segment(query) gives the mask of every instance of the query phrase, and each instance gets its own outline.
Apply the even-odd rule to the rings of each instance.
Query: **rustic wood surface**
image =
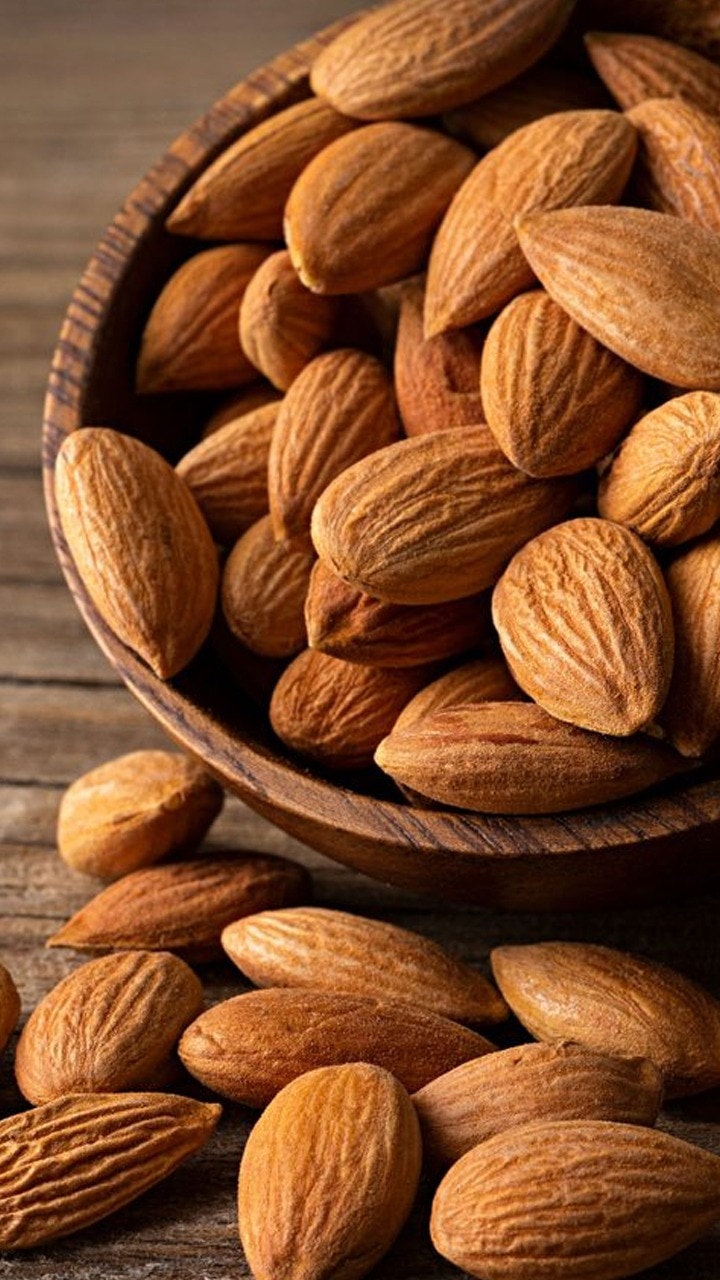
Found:
[[[0,955],[20,987],[24,1013],[81,959],[71,952],[44,950],[45,938],[95,891],[97,885],[63,866],[54,848],[54,820],[61,791],[76,775],[123,751],[166,744],[160,729],[122,686],[86,631],[57,568],[46,526],[39,465],[39,435],[43,392],[54,341],[72,288],[94,244],[123,198],[174,137],[226,89],[263,61],[355,7],[347,0],[308,0],[251,6],[247,0],[119,0],[88,5],[80,0],[5,0],[0,72],[4,157],[0,182],[0,251],[4,271],[0,306],[0,757]],[[460,956],[486,969],[488,950],[498,942],[561,938],[600,941],[664,960],[703,982],[720,997],[719,897],[704,894],[631,910],[533,916],[448,907],[368,880],[298,845],[234,799],[229,801],[208,845],[264,850],[296,856],[315,872],[318,902],[393,920],[450,945]],[[248,1275],[235,1231],[235,1188],[238,1160],[253,1115],[229,1105],[215,1141],[167,1181],[103,1224],[21,1258],[0,1254],[0,1275],[22,1274],[25,1280],[115,1277],[119,1280],[225,1280]],[[410,1222],[387,1259],[376,1270],[377,1280],[438,1280],[460,1274],[436,1256],[428,1240],[426,1186]],[[720,1091],[668,1107],[661,1125],[720,1154]],[[683,1254],[648,1273],[659,1280],[716,1280],[720,1272],[720,1229]],[[242,988],[242,982],[229,965],[203,970],[209,1003]],[[24,1106],[12,1082],[12,1044],[3,1057],[1,1102],[4,1116]],[[508,1043],[514,1028],[499,1033]]]

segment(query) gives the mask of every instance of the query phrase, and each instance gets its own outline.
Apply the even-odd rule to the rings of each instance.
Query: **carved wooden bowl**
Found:
[[[333,858],[383,881],[453,899],[512,909],[558,909],[638,903],[678,892],[692,892],[718,878],[720,831],[720,780],[702,770],[637,799],[577,813],[538,817],[486,817],[470,813],[411,807],[378,778],[335,778],[313,770],[278,744],[252,691],[263,687],[264,665],[248,656],[245,664],[214,635],[182,675],[164,684],[105,626],[82,587],[60,529],[54,497],[54,465],[64,434],[84,425],[112,426],[144,439],[174,461],[195,441],[208,404],[200,395],[137,396],[134,391],[134,366],[144,323],[154,299],[173,270],[199,246],[164,231],[165,218],[198,173],[226,144],[268,115],[307,95],[307,70],[317,51],[346,23],[341,23],[276,59],[224,97],[176,143],[133,192],[100,243],[74,293],[59,340],[49,380],[43,440],[45,491],[52,537],[68,584],[93,636],[128,687],[178,744],[201,760],[248,805],[293,836]]]

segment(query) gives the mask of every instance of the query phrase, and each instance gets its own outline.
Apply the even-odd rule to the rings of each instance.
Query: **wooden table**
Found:
[[[74,953],[43,949],[46,937],[96,890],[96,884],[67,870],[54,851],[54,820],[62,789],[79,774],[110,757],[132,749],[166,745],[162,733],[119,683],[85,631],[59,573],[46,529],[39,470],[39,435],[45,378],[55,337],[74,282],[100,233],[124,196],[173,138],[226,88],[276,52],[354,8],[352,0],[306,0],[301,4],[231,0],[120,0],[112,5],[88,5],[82,0],[5,0],[6,31],[0,46],[0,95],[4,160],[0,182],[0,249],[4,271],[0,311],[0,538],[0,840],[2,844],[0,956],[17,979],[25,1012],[80,960]],[[719,900],[705,895],[635,911],[531,917],[441,906],[367,880],[294,843],[232,799],[208,843],[296,855],[315,871],[318,902],[393,920],[449,944],[459,955],[486,968],[489,949],[498,942],[558,938],[592,940],[622,946],[675,965],[720,995]],[[238,1160],[253,1113],[230,1105],[214,1143],[168,1180],[111,1219],[77,1236],[21,1258],[0,1256],[0,1276],[19,1274],[26,1280],[66,1277],[169,1280],[223,1280],[248,1275],[235,1232],[235,1188]],[[427,1236],[428,1187],[394,1250],[375,1272],[379,1280],[418,1280],[459,1274],[435,1255]],[[720,1154],[720,1092],[675,1105],[662,1115],[661,1125]],[[666,1280],[716,1280],[720,1272],[720,1229],[649,1275]],[[211,1003],[242,988],[230,965],[204,971]],[[3,1062],[2,1104],[6,1115],[25,1106],[13,1084],[10,1049]]]

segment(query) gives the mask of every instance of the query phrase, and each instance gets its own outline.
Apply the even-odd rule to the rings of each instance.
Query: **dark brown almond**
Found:
[[[224,566],[221,587],[222,610],[230,631],[252,652],[268,657],[289,657],[307,646],[304,606],[312,568],[316,558],[312,548],[275,540],[271,518],[268,514],[255,524],[237,541]]]
[[[260,372],[278,389],[286,391],[305,367],[319,352],[332,345],[339,318],[339,300],[313,293],[302,284],[285,249],[265,260],[249,282],[240,307],[239,320],[239,338],[243,351]]]
[[[682,98],[712,115],[720,116],[720,68],[703,56],[676,43],[645,34],[621,34],[602,32],[592,32],[585,36],[587,51],[596,71],[623,109],[628,110],[649,98]]]
[[[422,282],[414,282],[403,289],[394,359],[394,376],[398,404],[406,435],[413,436],[465,425],[472,426],[485,420],[478,384],[478,375],[485,334],[479,326],[453,331],[428,339],[424,338],[423,317],[425,292]]]
[[[270,445],[279,409],[279,402],[270,402],[218,427],[184,456],[175,469],[191,490],[216,541],[229,547],[253,524],[268,512],[267,474]]]

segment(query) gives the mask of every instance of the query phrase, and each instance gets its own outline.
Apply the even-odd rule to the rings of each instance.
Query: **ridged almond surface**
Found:
[[[263,379],[259,378],[238,391],[226,393],[219,405],[205,422],[202,431],[203,440],[231,422],[265,406],[279,401],[282,397],[280,392]]]
[[[272,695],[269,715],[273,730],[285,745],[330,769],[359,769],[371,766],[374,751],[408,701],[428,680],[428,669],[422,665],[405,668],[378,668],[346,661],[308,648],[296,657],[280,676]]]
[[[666,577],[673,613],[676,638],[676,657],[670,690],[659,719],[675,748],[686,756],[702,756],[720,735],[720,538],[712,535],[682,552],[669,566]]]
[[[663,1086],[661,1071],[646,1058],[626,1058],[597,1053],[573,1042],[521,1044],[464,1064],[426,1085],[412,1099],[420,1119],[424,1150],[436,1165],[450,1165],[479,1143],[515,1126],[541,1120],[602,1120],[644,1125],[654,1124],[662,1102]]]
[[[463,1062],[494,1050],[495,1046],[482,1036],[435,1013],[403,1003],[369,996],[357,996],[305,989],[271,988],[236,996],[209,1009],[185,1030],[178,1049],[184,1065],[197,1079],[217,1093],[250,1106],[263,1107],[281,1089],[298,1076],[317,1067],[363,1061],[390,1071],[411,1092]]]
[[[119,640],[137,653],[162,680],[180,672],[196,654],[209,632],[215,607],[219,576],[216,550],[205,521],[189,489],[160,455],[140,441],[106,428],[85,427],[68,435],[59,452],[55,472],[55,493],[62,530],[81,580],[102,618]]]
[[[240,1237],[252,1275],[267,1280],[317,1280],[321,1276],[355,1280],[370,1271],[389,1248],[410,1213],[419,1181],[422,1152],[417,1120],[406,1091],[389,1073],[365,1062],[316,1069],[287,1085],[258,1120],[244,1148],[239,1174],[238,1207]]]
[[[257,377],[257,371],[241,350],[237,329],[238,310],[246,287],[256,270],[272,250],[272,246],[249,243],[216,247],[201,251],[178,268],[159,294],[148,319],[143,335],[136,373],[137,388],[140,393],[231,388],[250,382]]]
[[[393,732],[403,729],[435,712],[466,703],[524,700],[525,696],[516,684],[502,658],[488,657],[464,663],[434,680],[413,697],[400,714],[393,727]]]
[[[293,264],[304,284],[315,292],[333,294],[363,292],[404,279],[423,268],[434,233],[455,193],[475,163],[475,154],[463,145],[435,131],[407,123],[389,122],[370,125],[333,142],[309,163],[292,189],[285,211],[285,236]]]
[[[21,1008],[20,997],[11,974],[4,965],[0,964],[0,1053],[3,1051],[19,1019]]]
[[[413,436],[465,425],[472,426],[485,420],[478,384],[478,373],[485,335],[479,327],[453,331],[428,339],[424,338],[423,317],[425,292],[422,283],[414,282],[403,289],[394,358],[394,379],[399,408],[406,436]]]
[[[679,216],[715,232],[720,232],[720,119],[681,99],[646,99],[627,114],[639,134],[639,149],[632,179],[632,191],[638,202],[651,209]]]
[[[312,548],[275,540],[271,516],[267,515],[250,527],[236,543],[224,565],[221,586],[222,613],[232,633],[253,652],[270,657],[288,657],[305,648],[307,642],[304,607],[311,571],[316,558]]]
[[[219,813],[223,802],[222,788],[197,761],[174,752],[140,750],[112,759],[78,778],[63,795],[58,814],[57,837],[58,850],[66,862],[76,870],[111,880],[163,859],[167,855],[196,848]]]
[[[401,604],[432,604],[476,594],[494,583],[515,551],[539,532],[567,514],[576,492],[572,482],[562,479],[540,481],[524,475],[511,465],[498,447],[489,429],[483,425],[471,430],[463,427],[413,438],[385,447],[343,471],[324,491],[313,512],[311,532],[320,559],[334,572],[367,594]]]
[[[629,530],[608,520],[587,517],[564,522],[536,538],[515,555],[493,593],[492,613],[504,655],[517,684],[551,715],[597,733],[629,735],[651,723],[665,701],[672,672],[674,641],[671,607],[661,570],[648,548]]]
[[[284,399],[274,429],[268,463],[268,492],[275,533],[278,538],[308,539],[312,512],[316,500],[331,481],[351,464],[400,437],[400,424],[391,380],[381,362],[367,353],[344,348],[319,356],[306,366]]]
[[[270,402],[220,426],[186,454],[177,465],[176,471],[190,488],[216,541],[222,545],[231,546],[245,531],[268,512],[267,474],[270,445],[279,407],[277,402]]]
[[[520,241],[532,267],[550,295],[599,341],[640,370],[682,388],[720,390],[720,359],[717,336],[720,319],[720,236],[667,214],[626,207],[587,207],[530,215],[517,224]]]
[[[593,32],[585,37],[587,51],[596,71],[623,109],[628,110],[649,98],[682,98],[712,115],[720,116],[720,68],[702,55],[676,43],[645,34],[624,34]]]
[[[167,1094],[131,1093],[70,1095],[0,1121],[0,1248],[11,1250],[31,1248],[82,1229],[116,1211],[165,1177],[209,1139],[219,1119],[221,1107]]]
[[[696,1093],[720,1084],[720,1003],[704,988],[662,964],[604,946],[567,942],[547,942],[496,948],[490,955],[494,976],[514,1013],[536,1038],[551,1041],[571,1039],[597,1051],[622,1056],[644,1056],[655,1062],[663,1074],[667,1097]]]
[[[566,111],[604,108],[612,104],[610,96],[594,77],[561,65],[551,55],[502,87],[446,114],[443,121],[450,133],[479,150],[489,150],[505,140],[508,135],[542,117]]]
[[[223,927],[245,914],[300,902],[309,894],[309,875],[301,865],[272,855],[246,854],[222,858],[212,857],[138,870],[107,887],[63,925],[49,940],[47,946],[66,946],[81,950],[169,950],[198,961],[221,955],[220,937]]]
[[[204,1008],[201,982],[183,961],[168,953],[135,951],[98,958],[71,972],[41,1000],[27,1020],[18,1042],[14,1070],[20,1091],[32,1104],[41,1104],[71,1093],[100,1093],[153,1088],[156,1078],[169,1064],[182,1031]]]
[[[420,1006],[457,1021],[476,1023],[500,1021],[508,1015],[505,1003],[481,973],[453,959],[443,947],[419,934],[394,925],[340,911],[316,907],[305,907],[258,913],[229,925],[223,932],[222,945],[232,960],[251,981],[261,987],[298,987],[360,995],[375,995]]]
[[[517,296],[501,313],[490,328],[483,353],[480,382],[486,420],[499,446],[514,465],[529,474],[539,477],[579,473],[605,456],[615,445],[639,411],[643,390],[643,375],[594,339],[542,290]]]
[[[260,372],[278,389],[286,391],[309,362],[324,349],[333,345],[333,337],[339,320],[339,304],[337,299],[311,292],[299,279],[287,250],[281,250],[265,260],[252,277],[243,296],[239,314],[239,338],[243,351]]]
[[[620,739],[589,732],[558,720],[531,702],[477,702],[429,712],[399,725],[379,744],[374,761],[411,793],[442,803],[485,813],[554,813],[607,803],[631,795],[664,780],[683,768],[680,757],[643,735]]]
[[[598,499],[598,509],[604,518],[629,526],[647,542],[661,547],[677,545],[704,534],[720,517],[720,395],[712,392],[696,391],[667,401],[640,419],[623,442],[610,468],[602,477]]]
[[[703,1234],[720,1218],[720,1158],[708,1151],[658,1130],[600,1120],[535,1122],[501,1133],[467,1153],[445,1176],[432,1203],[431,1234],[435,1249],[469,1274],[487,1280],[619,1280],[672,1256]]]
[[[473,0],[448,0],[440,6],[433,0],[396,0],[367,14],[333,41],[316,59],[311,72],[311,88],[342,112],[368,119],[398,118],[431,115],[480,96],[509,81],[541,57],[561,33],[573,5],[567,0],[487,0],[479,11]]]
[[[326,103],[312,97],[272,115],[231,144],[203,172],[166,221],[171,232],[213,240],[281,240],[284,207],[292,186],[306,164],[330,142],[357,127],[357,122],[337,112]]]
[[[631,171],[636,151],[636,132],[625,116],[613,110],[580,111],[545,116],[515,132],[479,162],[453,199],[435,238],[429,262],[425,308],[425,333],[429,337],[455,327],[464,327],[492,314],[533,283],[533,272],[518,242],[513,220],[520,215],[578,205],[598,205],[619,199]]]
[[[489,636],[488,599],[483,595],[432,605],[398,605],[376,599],[349,585],[318,561],[313,568],[305,602],[305,616],[309,646],[335,657],[373,667],[408,667],[437,661],[466,652],[481,645]]]

